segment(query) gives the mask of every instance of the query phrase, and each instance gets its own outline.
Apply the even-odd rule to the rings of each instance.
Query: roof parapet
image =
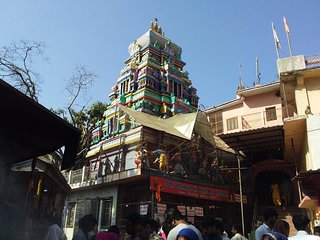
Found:
[[[289,72],[306,69],[306,66],[305,59],[304,55],[297,55],[299,56],[294,56],[285,58],[277,59],[277,64],[278,72],[279,76],[281,73]]]

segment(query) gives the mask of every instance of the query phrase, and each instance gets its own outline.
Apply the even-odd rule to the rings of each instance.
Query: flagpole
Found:
[[[290,37],[290,31],[285,17],[283,17],[285,29],[288,43],[289,51],[291,58],[292,56],[292,51]]]
[[[280,59],[279,51],[278,46],[277,39],[278,41],[275,29],[273,22],[272,23],[272,27],[274,39],[275,46],[277,54],[277,58]]]
[[[239,185],[240,201],[241,218],[242,232],[244,236],[245,233],[245,224],[244,215],[243,198],[242,185],[241,170],[240,155],[239,151],[236,151],[236,155],[238,166],[238,173]]]
[[[290,33],[286,33],[287,37],[288,44],[289,48],[290,55],[292,58],[292,52],[290,39],[289,34]]]
[[[240,90],[243,89],[242,73],[241,68],[242,70],[242,65],[243,64],[239,63],[239,88]]]
[[[258,55],[256,55],[256,84],[260,84],[260,73],[259,64]]]

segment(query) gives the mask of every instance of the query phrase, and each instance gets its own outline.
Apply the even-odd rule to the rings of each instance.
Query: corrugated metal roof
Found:
[[[218,136],[223,140],[233,149],[244,152],[246,154],[249,152],[254,152],[266,150],[271,149],[280,148],[284,146],[283,125],[279,125],[275,126],[267,127],[252,129],[232,133],[222,134]]]
[[[316,169],[318,170],[314,170],[302,171],[296,176],[291,180],[294,181],[305,181],[310,180],[312,181],[314,177],[318,178],[320,181],[320,169]]]

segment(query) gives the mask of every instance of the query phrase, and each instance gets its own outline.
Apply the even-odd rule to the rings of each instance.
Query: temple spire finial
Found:
[[[163,33],[162,29],[160,25],[158,25],[158,20],[156,17],[153,23],[153,21],[150,22],[150,30],[151,30],[160,34],[161,35],[163,35]]]

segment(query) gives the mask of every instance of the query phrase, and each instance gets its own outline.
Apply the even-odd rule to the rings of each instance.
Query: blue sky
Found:
[[[42,77],[40,102],[46,107],[61,108],[67,105],[68,96],[64,88],[76,65],[85,65],[99,76],[88,94],[95,101],[107,102],[111,87],[115,84],[125,60],[129,57],[128,45],[148,30],[150,21],[156,17],[167,37],[183,48],[182,58],[186,63],[185,68],[198,91],[200,102],[207,108],[234,99],[236,89],[239,84],[239,62],[243,65],[241,74],[245,85],[250,87],[255,80],[255,58],[259,56],[261,79],[262,84],[277,80],[276,54],[270,22],[274,22],[281,44],[280,54],[282,58],[289,55],[282,17],[286,16],[290,28],[293,53],[307,55],[320,54],[320,13],[320,1],[316,0],[205,0],[200,1],[182,0],[165,0],[161,1],[145,0],[58,0],[54,1],[44,0],[0,0],[0,27],[1,31],[0,47],[8,45],[12,42],[22,40],[44,41],[46,45],[45,53],[50,62],[36,62],[34,68]]]

